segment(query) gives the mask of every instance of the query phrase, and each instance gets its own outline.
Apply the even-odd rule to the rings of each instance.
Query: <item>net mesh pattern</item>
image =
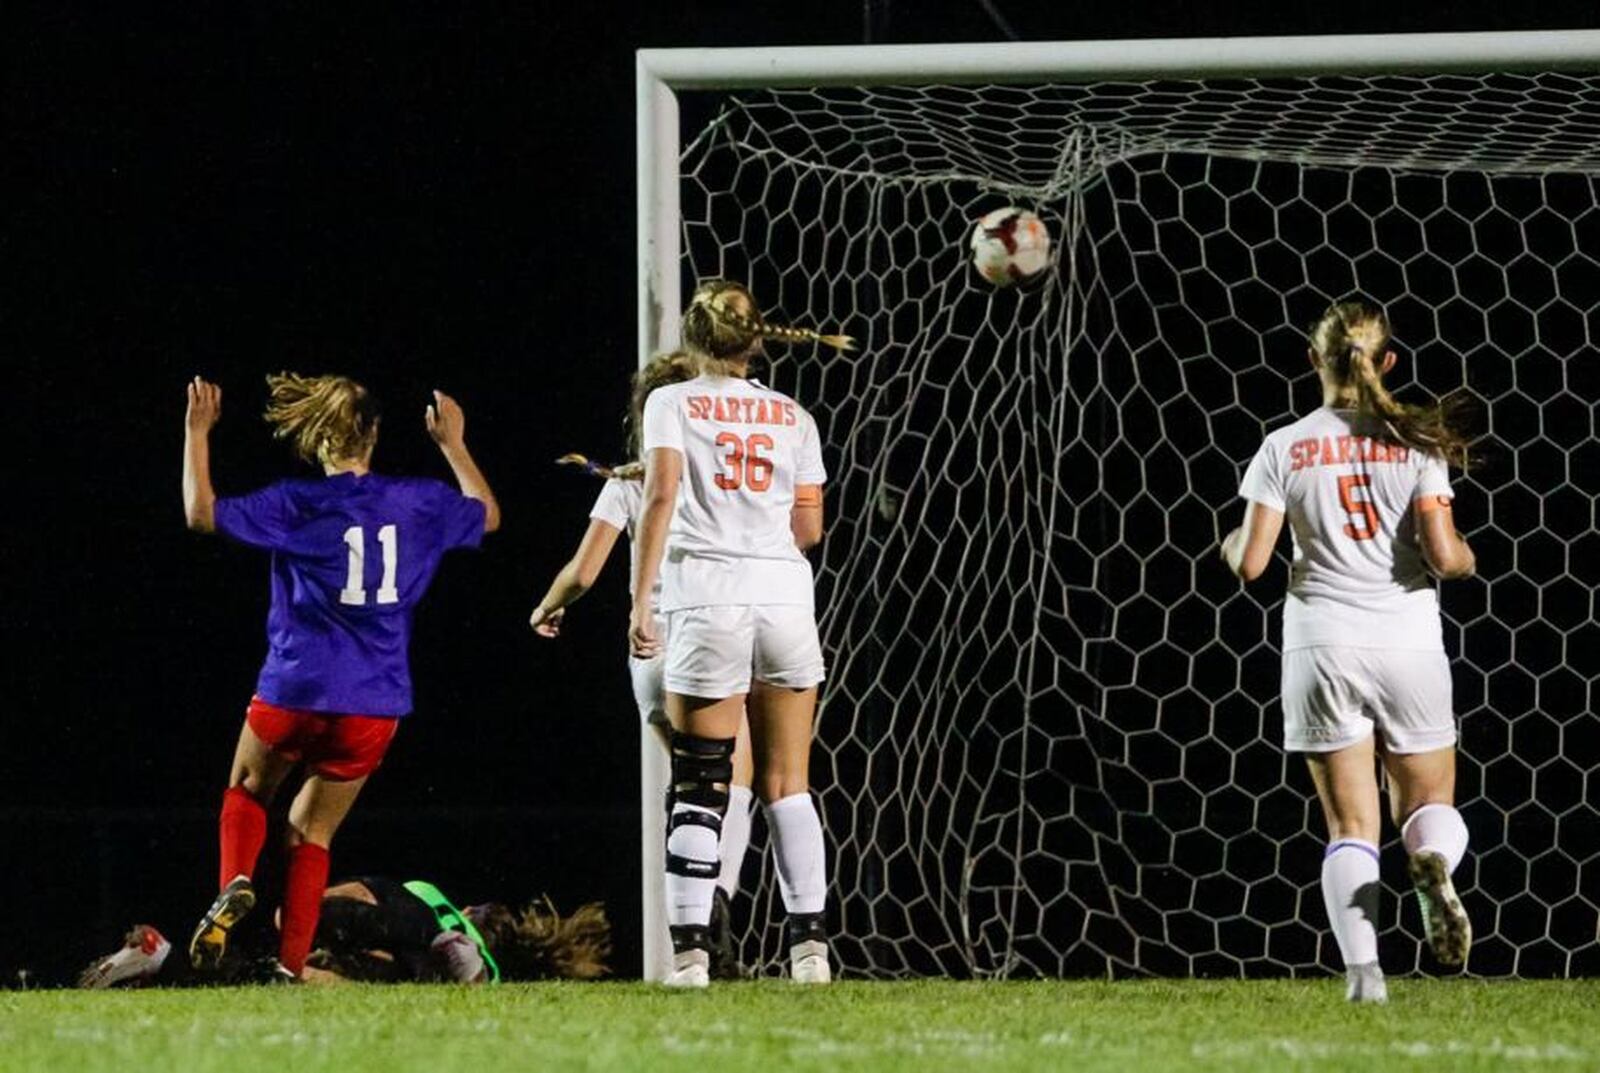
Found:
[[[855,334],[861,354],[771,346],[770,380],[816,414],[827,448],[829,533],[818,555],[818,615],[829,664],[812,771],[831,847],[836,957],[846,974],[873,975],[1319,974],[1339,965],[1319,894],[1324,825],[1303,762],[1282,752],[1278,638],[1287,555],[1246,589],[1216,560],[1217,541],[1241,516],[1236,483],[1265,433],[1320,403],[1304,332],[1329,302],[1359,292],[1387,306],[1401,360],[1390,381],[1402,399],[1427,400],[1465,386],[1481,403],[1478,468],[1456,480],[1458,522],[1478,553],[1480,577],[1441,588],[1462,738],[1457,797],[1474,841],[1457,879],[1479,935],[1468,968],[1473,974],[1565,975],[1600,971],[1600,727],[1596,723],[1600,366],[1592,347],[1600,329],[1600,79],[1550,75],[768,91],[728,99],[681,160],[685,281],[718,274],[748,281],[770,318]],[[968,268],[965,237],[977,216],[1009,202],[1038,211],[1057,239],[1057,264],[1027,285],[996,291]],[[1430,968],[1393,827],[1385,827],[1382,950],[1389,971]],[[766,863],[736,906],[745,962],[772,968],[781,962],[781,907]]]

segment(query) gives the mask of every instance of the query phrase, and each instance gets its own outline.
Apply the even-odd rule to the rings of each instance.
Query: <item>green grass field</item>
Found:
[[[712,1070],[766,1073],[777,1070],[953,1069],[1098,1070],[1345,1070],[1600,1069],[1600,981],[1536,982],[1392,980],[1390,1006],[1353,1008],[1341,1002],[1340,983],[1331,979],[1314,981],[1217,982],[1197,981],[970,983],[963,982],[847,983],[806,991],[780,981],[725,985],[704,993],[676,993],[641,984],[550,984],[476,988],[433,986],[0,993],[0,1071],[283,1071],[490,1073],[503,1069]]]

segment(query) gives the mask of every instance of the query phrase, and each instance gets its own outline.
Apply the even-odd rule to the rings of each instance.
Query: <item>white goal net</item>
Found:
[[[1577,72],[757,90],[718,97],[680,155],[682,276],[747,280],[770,317],[856,335],[860,355],[773,347],[770,380],[814,411],[827,444],[829,531],[818,558],[818,610],[829,667],[812,763],[832,857],[836,959],[847,973],[878,976],[1249,975],[1320,972],[1338,964],[1319,894],[1324,825],[1302,762],[1282,752],[1277,638],[1286,556],[1247,590],[1216,560],[1215,545],[1240,514],[1236,482],[1265,431],[1318,404],[1304,330],[1330,301],[1358,293],[1385,304],[1397,332],[1399,396],[1423,401],[1464,387],[1480,401],[1479,469],[1457,480],[1457,518],[1478,552],[1480,578],[1442,588],[1462,737],[1458,797],[1474,843],[1457,880],[1478,932],[1469,972],[1556,976],[1600,971],[1600,728],[1597,724],[1600,438],[1600,79]],[[1007,203],[1034,209],[1050,225],[1060,256],[1041,280],[997,291],[969,270],[965,240],[976,217]],[[770,867],[750,861],[736,911],[747,964],[774,963],[782,914]],[[1389,829],[1381,945],[1389,969],[1426,969],[1415,902],[1399,897],[1403,853]]]

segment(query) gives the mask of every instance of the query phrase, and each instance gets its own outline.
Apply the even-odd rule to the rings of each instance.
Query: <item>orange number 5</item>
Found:
[[[1365,496],[1356,498],[1355,489],[1367,489],[1370,484],[1370,474],[1351,474],[1338,477],[1338,486],[1341,505],[1353,519],[1344,526],[1345,534],[1355,540],[1368,540],[1376,537],[1379,526],[1379,520],[1373,502]],[[1362,524],[1358,526],[1354,520],[1358,515]]]
[[[775,446],[770,436],[759,433],[753,434],[743,441],[732,432],[722,432],[716,437],[715,445],[728,450],[723,459],[728,472],[715,474],[714,482],[719,489],[732,492],[743,486],[754,492],[763,492],[770,488],[775,465],[770,458],[759,453],[763,449],[770,451]]]

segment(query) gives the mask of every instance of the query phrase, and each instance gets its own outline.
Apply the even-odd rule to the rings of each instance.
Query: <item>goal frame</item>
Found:
[[[1541,31],[1163,39],[1075,42],[1029,42],[862,46],[640,49],[636,53],[636,115],[638,362],[641,367],[654,353],[677,345],[681,305],[680,131],[677,92],[824,86],[1080,83],[1089,81],[1352,75],[1548,72],[1600,69],[1600,30]],[[668,779],[667,761],[654,729],[640,727],[643,976],[647,980],[664,980],[672,964],[664,912],[664,796]]]

